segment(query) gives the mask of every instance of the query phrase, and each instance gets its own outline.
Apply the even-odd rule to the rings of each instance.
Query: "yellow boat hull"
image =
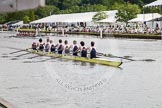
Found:
[[[122,64],[122,62],[114,61],[104,60],[97,58],[89,59],[91,58],[86,58],[78,56],[73,56],[64,54],[60,54],[48,52],[38,51],[39,50],[26,49],[26,51],[32,53],[37,54],[42,56],[46,56],[56,58],[60,58],[69,60],[73,60],[77,61],[86,62],[98,64],[105,65],[109,66],[118,67]]]

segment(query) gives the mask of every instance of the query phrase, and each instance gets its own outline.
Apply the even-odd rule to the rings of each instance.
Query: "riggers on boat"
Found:
[[[75,56],[63,54],[59,54],[50,52],[45,52],[37,50],[27,49],[26,50],[26,51],[32,53],[37,54],[42,56],[46,56],[56,58],[60,58],[65,59],[78,61],[85,62],[94,63],[104,65],[116,67],[119,67],[122,63],[123,62],[115,61],[106,60],[104,59],[105,60],[98,58],[93,58],[93,59],[81,57],[79,56]]]

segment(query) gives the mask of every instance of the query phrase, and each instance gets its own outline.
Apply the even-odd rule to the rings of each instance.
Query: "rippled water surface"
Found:
[[[5,99],[12,103],[19,108],[161,108],[162,106],[162,63],[162,40],[150,40],[128,39],[117,39],[109,38],[101,39],[96,37],[82,36],[77,36],[75,35],[66,37],[56,36],[49,36],[56,43],[59,39],[68,40],[70,44],[74,40],[80,41],[84,40],[88,47],[91,41],[95,41],[98,52],[109,53],[118,56],[130,56],[131,59],[138,60],[136,61],[131,61],[122,59],[123,63],[120,68],[116,68],[112,67],[95,64],[84,63],[56,58],[52,59],[48,57],[35,57],[38,55],[31,54],[27,54],[27,52],[21,51],[23,52],[11,53],[21,49],[28,48],[33,41],[38,41],[39,37],[35,38],[17,38],[9,37],[14,34],[4,33],[0,33],[0,97]],[[121,61],[121,58],[107,58],[114,60]],[[148,59],[154,60],[156,61],[142,61]],[[42,38],[46,40],[47,36]],[[36,56],[34,57],[36,58],[30,59],[29,58]]]

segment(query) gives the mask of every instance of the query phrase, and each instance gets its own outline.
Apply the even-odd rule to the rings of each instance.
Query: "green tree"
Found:
[[[19,20],[23,20],[24,15],[25,17],[25,12],[28,12],[26,11],[19,11],[21,12],[8,13],[6,17],[6,21],[9,22],[7,21]]]
[[[73,13],[71,9],[67,9],[65,10],[61,10],[56,13],[58,14],[66,14]]]
[[[43,7],[36,10],[35,13],[38,17],[38,18],[42,18],[50,15],[51,14],[55,14],[59,9],[57,7],[49,5],[50,6]]]
[[[3,24],[6,20],[6,14],[0,14],[0,24]]]
[[[90,4],[90,0],[81,0],[81,4]]]
[[[117,20],[121,22],[126,22],[127,24],[127,21],[136,17],[138,13],[139,14],[141,11],[141,10],[139,6],[135,4],[127,3],[121,4],[115,3],[113,7],[113,9],[117,9],[118,11],[117,16]]]
[[[101,4],[107,7],[107,9],[111,9],[112,7],[115,3],[119,3],[123,4],[125,2],[122,0],[101,0]]]
[[[46,0],[46,4],[49,5],[51,5],[58,6],[59,0]]]
[[[36,20],[36,16],[34,10],[30,10],[28,15],[30,16],[30,21],[32,21]]]
[[[76,5],[74,6],[73,6],[70,8],[73,13],[77,13],[80,12],[80,7]]]
[[[46,4],[47,4],[45,7],[39,8],[35,10],[22,11],[18,12],[10,13],[4,15],[0,15],[0,22],[6,22],[16,20],[24,20],[22,19],[26,16],[29,16],[31,21],[48,16],[51,14],[75,13],[82,12],[102,11],[115,9],[119,10],[118,16],[118,20],[123,21],[127,21],[132,18],[134,18],[136,14],[140,13],[140,7],[142,10],[143,5],[144,5],[152,2],[156,0],[46,0]],[[143,9],[145,13],[154,12],[160,13],[160,8],[145,8]]]
[[[25,23],[29,23],[30,21],[30,17],[26,15],[23,17],[24,24]]]
[[[149,7],[147,8],[143,8],[143,12],[146,13],[161,13],[162,14],[161,8],[159,7],[150,7],[152,8]]]
[[[144,4],[147,4],[152,2],[156,0],[125,0],[123,1],[128,2],[133,4],[137,4],[141,6]]]
[[[92,18],[94,22],[104,19],[106,19],[108,16],[105,12],[101,11],[97,13],[92,17],[94,18]]]
[[[68,9],[72,6],[79,5],[81,2],[81,0],[63,0],[63,4],[62,2],[64,9]]]
[[[106,11],[107,9],[107,7],[100,4],[96,5],[93,5],[93,11]]]

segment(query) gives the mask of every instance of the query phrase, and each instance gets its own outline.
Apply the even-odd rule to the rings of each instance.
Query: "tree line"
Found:
[[[119,10],[118,16],[118,20],[120,21],[124,21],[125,22],[137,16],[136,15],[136,14],[141,13],[147,13],[154,12],[161,13],[160,8],[161,7],[147,8],[143,8],[144,5],[154,1],[155,0],[46,0],[46,5],[45,7],[41,7],[33,10],[22,11],[18,12],[4,14],[0,14],[0,23],[4,23],[9,21],[18,20],[22,20],[26,23],[28,23],[31,21],[39,19],[53,14],[61,14],[74,13],[99,11],[118,10]]]

